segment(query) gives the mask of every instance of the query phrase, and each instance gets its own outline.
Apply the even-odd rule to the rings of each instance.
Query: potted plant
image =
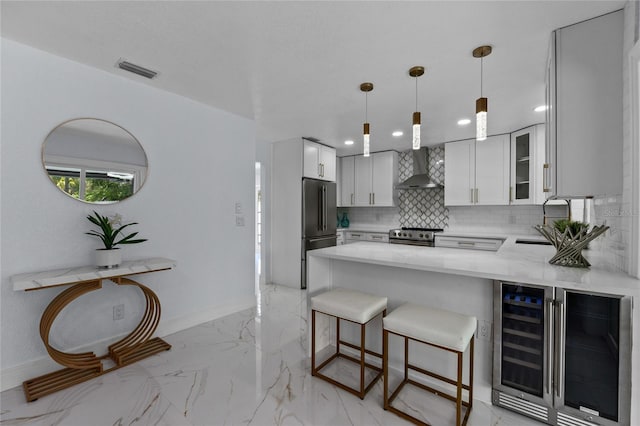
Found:
[[[111,219],[94,211],[92,215],[88,215],[87,218],[91,223],[98,226],[100,230],[93,230],[85,234],[97,237],[102,241],[104,248],[96,249],[96,265],[102,267],[111,268],[120,264],[121,260],[121,253],[117,245],[126,244],[134,244],[146,241],[148,239],[133,239],[137,236],[138,232],[134,232],[127,235],[123,235],[122,231],[129,226],[138,224],[134,222],[122,225],[121,226],[119,214]]]
[[[576,236],[582,231],[586,232],[588,230],[589,224],[577,221],[572,221],[568,219],[561,219],[554,222],[554,226],[561,234],[565,233],[566,229],[568,228],[571,236]]]

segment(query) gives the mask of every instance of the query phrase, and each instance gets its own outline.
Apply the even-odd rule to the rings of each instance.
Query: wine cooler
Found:
[[[631,348],[630,343],[631,299],[627,297],[524,284],[495,281],[494,286],[494,334],[493,403],[552,425],[590,426],[595,425],[628,425],[630,420],[630,378]]]

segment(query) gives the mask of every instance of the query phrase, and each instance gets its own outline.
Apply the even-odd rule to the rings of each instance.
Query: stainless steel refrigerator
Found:
[[[336,183],[307,178],[303,178],[302,183],[302,236],[301,253],[302,257],[301,270],[301,288],[306,290],[306,269],[307,251],[336,245],[337,206],[336,205]]]

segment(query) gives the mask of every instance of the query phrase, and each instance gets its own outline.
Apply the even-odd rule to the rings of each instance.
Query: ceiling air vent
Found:
[[[158,75],[158,73],[154,71],[121,59],[117,64],[118,68],[125,70],[144,77],[150,79],[152,79]]]

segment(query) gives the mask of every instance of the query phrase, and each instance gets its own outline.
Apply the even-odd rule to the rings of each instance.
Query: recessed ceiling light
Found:
[[[399,130],[392,132],[392,136],[397,137],[399,137],[403,135],[403,131]]]
[[[466,118],[464,119],[462,119],[458,120],[457,124],[460,126],[464,126],[470,124],[471,122],[471,120]]]
[[[347,145],[353,145],[354,143],[354,141],[352,140],[345,140],[344,144]]]
[[[547,110],[547,105],[541,105],[534,108],[535,113],[536,112],[542,112]]]

